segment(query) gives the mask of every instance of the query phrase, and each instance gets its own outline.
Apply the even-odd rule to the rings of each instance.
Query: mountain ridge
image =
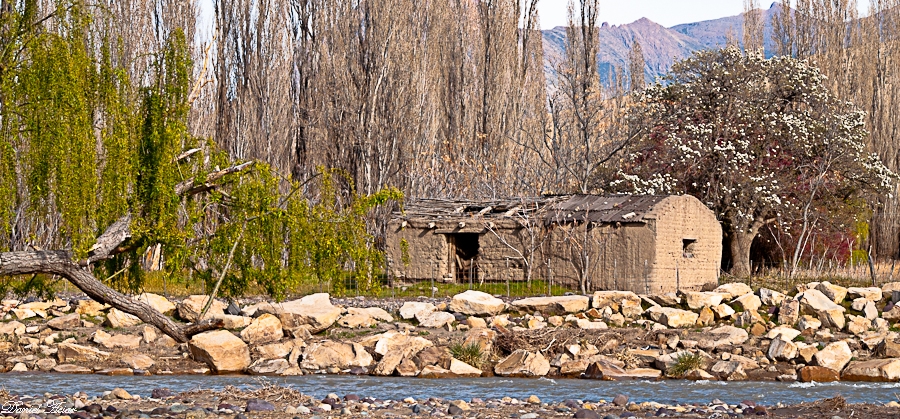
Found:
[[[627,69],[629,53],[636,40],[641,44],[645,62],[645,79],[651,81],[666,74],[675,62],[688,57],[698,50],[709,49],[727,45],[729,33],[738,41],[742,39],[743,14],[715,19],[677,25],[667,28],[645,17],[627,24],[617,25],[602,24],[598,31],[599,42],[598,65],[602,83],[607,86],[614,84],[618,69]],[[566,26],[558,26],[547,30],[542,30],[546,78],[552,86],[556,80],[556,69],[564,54],[566,38]],[[777,1],[763,11],[765,48],[767,55],[771,48],[772,19],[776,12]]]

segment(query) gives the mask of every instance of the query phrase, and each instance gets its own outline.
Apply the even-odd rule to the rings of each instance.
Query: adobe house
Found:
[[[386,248],[390,272],[393,277],[410,280],[436,280],[446,282],[523,281],[529,278],[546,280],[577,289],[583,284],[586,290],[627,290],[642,294],[654,294],[683,290],[697,290],[717,284],[722,252],[722,229],[713,212],[692,196],[571,195],[478,202],[431,199],[415,200],[407,203],[403,212],[394,213],[387,229]]]

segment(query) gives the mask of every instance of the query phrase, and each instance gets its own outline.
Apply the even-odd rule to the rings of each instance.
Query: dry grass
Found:
[[[273,383],[262,377],[256,379],[257,387],[249,390],[245,390],[232,386],[227,386],[222,390],[217,392],[213,392],[220,401],[245,401],[253,399],[260,399],[275,403],[275,402],[296,405],[308,402],[311,396],[304,395],[300,391]],[[180,394],[180,397],[196,397],[200,395],[208,394],[212,392],[211,390],[205,390],[199,389],[186,392]]]

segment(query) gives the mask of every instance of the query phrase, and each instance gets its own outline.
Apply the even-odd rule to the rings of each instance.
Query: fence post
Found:
[[[552,296],[552,269],[550,266],[550,262],[549,258],[547,262],[548,276],[548,296]]]

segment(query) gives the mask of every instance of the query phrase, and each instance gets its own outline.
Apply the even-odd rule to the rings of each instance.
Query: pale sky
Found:
[[[612,25],[619,25],[633,22],[643,17],[647,18],[666,27],[674,26],[679,24],[713,19],[740,14],[743,10],[743,0],[600,0],[600,22],[607,22]],[[554,27],[566,25],[568,0],[540,0],[538,6],[542,29],[550,29]]]
[[[680,24],[708,20],[737,15],[743,12],[744,0],[600,0],[600,22],[607,22],[612,25],[617,25],[631,23],[643,17],[647,18],[666,27],[670,27]],[[553,27],[566,25],[568,0],[540,0],[538,7],[541,19],[541,29],[552,29]],[[760,7],[768,9],[774,0],[759,0]],[[868,8],[868,0],[859,0],[860,11],[865,12]]]

